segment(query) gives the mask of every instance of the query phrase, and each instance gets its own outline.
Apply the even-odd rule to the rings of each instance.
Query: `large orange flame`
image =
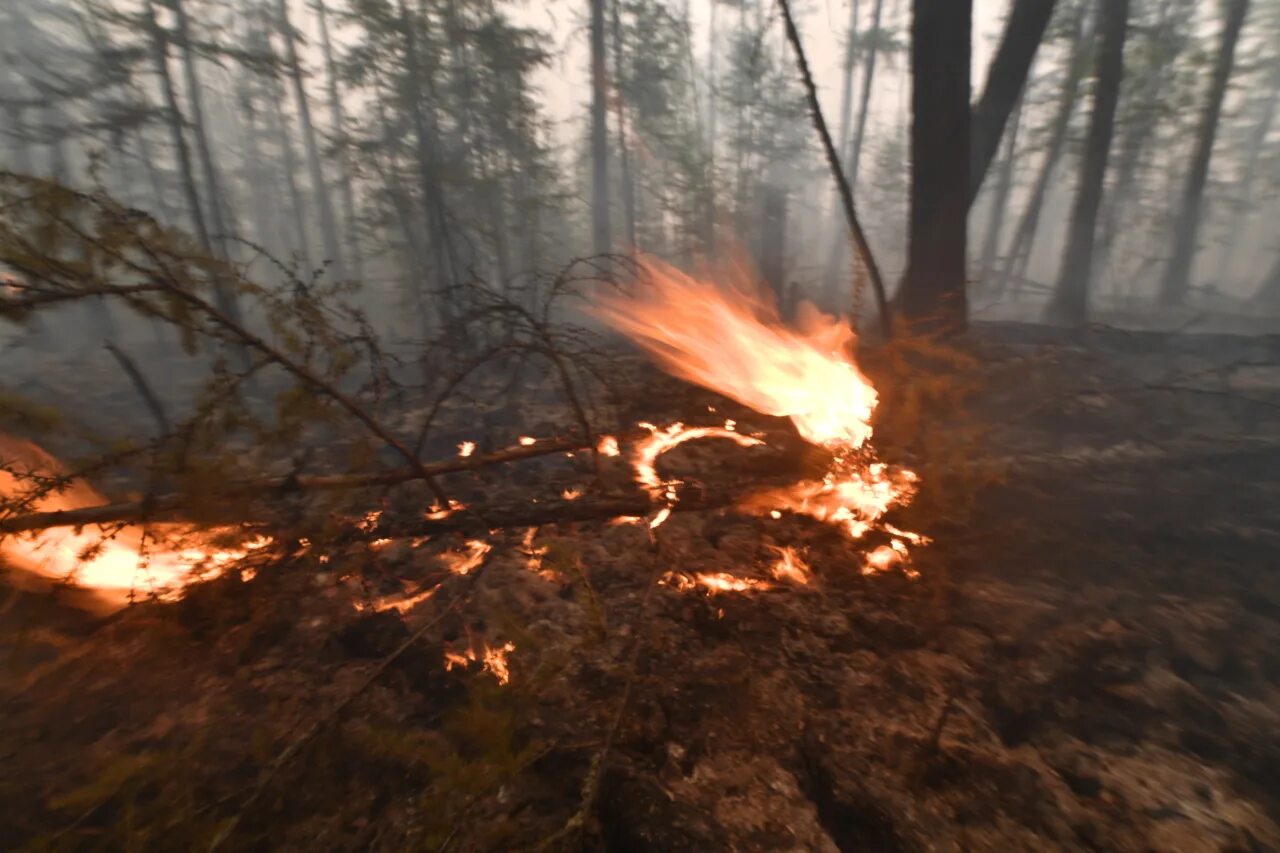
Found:
[[[806,302],[799,307],[796,330],[784,324],[772,302],[743,284],[740,272],[729,287],[697,279],[654,258],[641,259],[641,286],[635,294],[604,296],[597,312],[609,324],[649,351],[671,373],[731,398],[761,413],[790,418],[802,438],[829,451],[832,460],[823,478],[759,492],[744,499],[743,508],[778,518],[783,509],[833,524],[855,539],[878,527],[887,528],[881,519],[888,510],[911,501],[918,479],[913,472],[877,462],[868,442],[872,434],[871,418],[877,403],[877,392],[852,358],[856,334],[850,323],[823,314]],[[664,514],[677,502],[674,487],[656,474],[655,458],[679,441],[704,437],[735,437],[735,432],[713,428],[694,429],[675,424],[662,430],[649,426],[652,436],[640,445],[634,463],[640,484],[667,503]],[[925,538],[893,529],[895,546],[868,559],[880,569],[906,562],[906,543],[923,544]],[[806,576],[791,556],[781,573],[794,581]],[[736,584],[719,584],[716,589],[738,589]]]
[[[783,325],[773,304],[742,285],[726,289],[693,278],[657,259],[642,259],[644,289],[634,296],[606,296],[597,309],[602,318],[652,353],[671,373],[725,395],[761,413],[790,418],[803,438],[816,445],[835,442],[848,447],[861,447],[871,436],[870,418],[878,400],[875,390],[850,356],[856,335],[850,326],[804,303],[798,313],[799,332]]]

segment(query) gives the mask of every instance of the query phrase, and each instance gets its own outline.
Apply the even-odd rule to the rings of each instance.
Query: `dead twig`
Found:
[[[134,361],[124,352],[112,342],[108,341],[104,346],[115,359],[132,382],[156,423],[160,436],[168,435],[171,431],[169,420],[163,405]]]

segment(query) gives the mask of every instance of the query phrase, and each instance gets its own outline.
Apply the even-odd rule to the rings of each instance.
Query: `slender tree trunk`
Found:
[[[442,319],[451,332],[460,331],[452,328],[451,320],[456,313],[453,303],[454,289],[457,282],[457,265],[452,245],[440,171],[440,144],[434,114],[425,100],[422,89],[423,67],[418,47],[416,27],[405,0],[399,0],[399,13],[404,32],[404,43],[409,106],[415,132],[415,151],[421,184],[422,203],[437,276],[439,293],[437,304]]]
[[[624,237],[628,251],[638,250],[636,231],[635,189],[630,156],[624,104],[620,91],[623,79],[623,60],[620,7],[621,0],[612,0],[610,5],[614,84],[615,88],[615,107],[619,153],[619,162],[623,215]]]
[[[1069,223],[1069,230],[1057,287],[1046,312],[1046,321],[1082,326],[1087,321],[1089,284],[1092,276],[1092,264],[1097,221],[1113,133],[1115,113],[1123,74],[1123,55],[1127,26],[1129,0],[1100,0],[1101,42],[1097,63],[1098,73],[1081,177]]]
[[[1123,213],[1128,209],[1143,159],[1157,126],[1160,113],[1160,99],[1169,68],[1179,51],[1170,49],[1170,31],[1180,23],[1174,12],[1177,0],[1165,0],[1161,8],[1159,21],[1150,37],[1153,51],[1137,89],[1128,99],[1133,105],[1134,115],[1129,121],[1117,149],[1119,155],[1113,187],[1104,199],[1104,211],[1098,235],[1092,284],[1101,285],[1110,267]]]
[[[716,96],[718,85],[716,75],[719,46],[718,41],[717,12],[720,4],[719,0],[710,0],[710,17],[708,30],[707,111],[707,172],[709,177],[705,211],[707,221],[704,227],[707,234],[707,250],[709,255],[714,255],[716,247],[717,237],[716,229],[718,216],[716,190],[717,186],[718,100]]]
[[[196,232],[196,236],[206,253],[213,255],[214,251],[195,178],[190,152],[184,130],[185,121],[178,100],[168,61],[168,35],[160,26],[155,17],[153,4],[147,2],[144,9],[152,52],[153,62],[166,108],[166,122],[170,131],[172,144],[177,156],[181,182],[189,214]]]
[[[308,276],[314,268],[314,258],[310,244],[310,237],[305,217],[306,206],[297,178],[298,167],[294,147],[294,136],[285,105],[286,97],[279,79],[273,76],[269,82],[271,93],[273,127],[281,152],[286,187],[288,192],[296,242],[292,248],[296,251]],[[269,22],[264,20],[264,26]]]
[[[309,102],[303,80],[295,33],[288,16],[288,0],[277,0],[277,22],[285,44],[287,68],[291,81],[305,148],[313,199],[318,209],[326,259],[333,264],[335,278],[345,281],[346,273],[341,243],[339,239],[329,191],[324,179],[316,133],[312,120]]]
[[[1086,14],[1082,9],[1075,18],[1071,50],[1058,99],[1058,109],[1052,121],[1043,161],[1026,206],[1012,237],[997,284],[996,296],[1003,295],[1011,280],[1015,283],[1015,293],[1019,290],[1033,250],[1041,212],[1051,181],[1065,142],[1066,136],[1078,97],[1080,84],[1087,69],[1089,54],[1086,33]]]
[[[1208,98],[1202,118],[1174,229],[1172,251],[1161,285],[1159,300],[1163,305],[1176,305],[1185,301],[1196,256],[1204,191],[1223,101],[1234,63],[1235,50],[1248,8],[1248,0],[1227,0],[1221,40],[1211,80]]]
[[[144,127],[135,127],[132,134],[143,162],[156,207],[156,214],[163,223],[172,224],[175,220],[175,215],[167,200],[167,194],[157,161],[153,155],[150,143]]]
[[[606,115],[606,68],[604,20],[604,0],[590,0],[590,37],[592,98],[591,117],[592,207],[592,231],[594,252],[600,254],[608,252],[612,247],[610,220],[608,181],[608,149]]]
[[[1269,273],[1260,287],[1255,297],[1256,300],[1270,307],[1280,306],[1280,256],[1278,256]]]
[[[1001,42],[989,69],[983,95],[973,107],[970,148],[971,153],[969,198],[970,204],[976,199],[986,173],[997,150],[1008,118],[1023,90],[1036,54],[1057,0],[1015,0],[1007,20]]]
[[[911,57],[912,81],[911,179],[907,269],[898,295],[898,307],[905,319],[917,327],[949,332],[963,331],[967,322],[966,273],[967,218],[969,185],[971,0],[915,0],[913,8]]]
[[[178,38],[182,47],[181,54],[192,129],[203,176],[213,241],[221,258],[230,259],[229,241],[230,231],[224,212],[226,203],[213,150],[210,143],[203,105],[203,92],[196,65],[196,57],[185,0],[170,0],[170,6],[174,10]],[[233,302],[219,307],[228,311],[233,319],[238,318],[238,309]]]
[[[841,77],[842,83],[839,118],[839,133],[837,145],[844,153],[842,157],[851,189],[856,189],[856,177],[849,173],[849,154],[852,125],[852,110],[860,5],[859,0],[853,0],[850,6],[850,16],[846,32],[846,38]],[[837,288],[847,244],[847,226],[838,189],[833,194],[831,208],[831,232],[828,238],[829,251],[823,277],[822,292],[826,301],[834,305],[838,301]]]
[[[326,88],[333,133],[340,138],[345,132],[345,114],[338,83],[337,67],[328,24],[328,11],[325,0],[315,0],[314,7],[317,13],[321,47],[326,70]],[[343,144],[340,160],[341,176],[339,183],[343,210],[343,221],[348,255],[354,277],[358,280],[363,280],[363,262],[356,215],[350,150]]]
[[[1249,213],[1253,212],[1254,194],[1258,184],[1256,172],[1268,136],[1274,123],[1280,100],[1280,57],[1275,57],[1269,86],[1258,117],[1245,143],[1246,148],[1245,161],[1241,167],[1236,184],[1242,188],[1242,196],[1237,205],[1229,226],[1226,230],[1227,241],[1223,251],[1220,269],[1228,274],[1245,253],[1239,251],[1239,244],[1248,231],[1245,220]]]
[[[1014,166],[1017,156],[1017,142],[1022,118],[1022,103],[1020,99],[1011,117],[1008,132],[1004,137],[1004,151],[997,174],[997,182],[991,202],[991,209],[979,266],[981,280],[986,282],[994,266],[995,256],[1002,234],[1004,222],[1012,189]]]

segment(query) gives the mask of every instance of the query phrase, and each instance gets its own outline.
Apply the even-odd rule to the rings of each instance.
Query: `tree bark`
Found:
[[[898,307],[904,319],[917,328],[952,333],[963,331],[967,323],[966,254],[969,189],[971,0],[915,0],[913,7],[911,58],[912,80],[911,177],[907,267],[898,296]]]
[[[288,16],[288,0],[277,0],[277,23],[285,43],[287,68],[291,81],[305,147],[313,199],[318,209],[326,259],[332,263],[336,279],[346,280],[346,273],[341,244],[339,239],[330,195],[324,179],[316,133],[312,120],[309,102],[303,81],[301,65],[297,48],[296,35]]]
[[[328,10],[324,0],[315,0],[314,7],[317,13],[321,47],[326,70],[326,88],[333,134],[340,136],[345,132],[345,113],[339,89],[337,69],[328,22]],[[356,217],[351,158],[347,147],[343,144],[340,162],[341,178],[339,183],[343,210],[343,221],[348,255],[354,277],[358,280],[363,280],[363,263]]]
[[[610,220],[608,176],[608,154],[606,96],[606,55],[604,13],[604,0],[590,0],[590,51],[592,99],[591,114],[592,210],[592,235],[594,253],[601,254],[609,252],[612,247]]]
[[[619,163],[623,213],[624,237],[628,251],[638,250],[636,231],[635,187],[631,164],[625,116],[625,107],[620,90],[615,93],[615,107],[619,153]],[[621,0],[611,0],[611,13],[612,42],[615,90],[619,90],[623,81],[623,60],[620,10]]]
[[[1184,302],[1190,286],[1190,278],[1196,255],[1204,192],[1224,98],[1234,63],[1235,50],[1248,8],[1248,0],[1227,0],[1221,40],[1213,71],[1207,100],[1201,122],[1174,229],[1172,251],[1161,285],[1159,299],[1163,305],[1175,305]]]
[[[1009,116],[1019,100],[1055,5],[1055,0],[1015,0],[1007,21],[1000,45],[991,63],[982,96],[973,107],[970,146],[969,203],[974,202],[997,150]]]
[[[849,162],[848,149],[852,131],[852,111],[857,34],[860,5],[859,0],[853,0],[850,6],[850,16],[846,32],[846,41],[842,69],[842,84],[839,121],[839,146],[846,151],[842,159],[847,170]],[[823,296],[833,304],[837,301],[837,288],[847,242],[847,230],[843,218],[842,203],[837,189],[834,195],[832,206],[832,228],[822,290]],[[856,173],[848,171],[851,188],[856,189]]]
[[[1113,132],[1115,115],[1123,73],[1123,54],[1128,22],[1129,0],[1100,0],[1101,39],[1096,88],[1080,181],[1069,224],[1069,230],[1057,287],[1046,312],[1046,321],[1078,326],[1086,322],[1096,228]]]
[[[1064,146],[1066,136],[1078,97],[1080,82],[1086,72],[1089,55],[1085,24],[1087,16],[1082,9],[1076,16],[1071,50],[1058,99],[1058,109],[1050,126],[1050,132],[1043,161],[1031,194],[1013,236],[997,283],[996,294],[1002,296],[1012,279],[1016,281],[1015,287],[1020,287],[1033,249],[1041,211],[1055,169]]]
[[[999,245],[1012,188],[1014,167],[1017,155],[1017,142],[1021,123],[1022,103],[1020,99],[1011,117],[1011,122],[1008,133],[1004,137],[1004,152],[997,175],[997,182],[991,202],[991,209],[979,264],[979,269],[982,280],[986,281],[994,267],[995,255]]]

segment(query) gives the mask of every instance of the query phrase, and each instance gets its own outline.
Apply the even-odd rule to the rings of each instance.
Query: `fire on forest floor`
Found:
[[[981,492],[967,516],[926,503],[932,473],[926,469],[917,524],[939,542],[914,554],[919,577],[861,572],[864,545],[804,514],[746,514],[729,509],[674,513],[661,524],[590,522],[509,531],[484,537],[356,539],[334,548],[278,543],[254,552],[177,603],[137,605],[96,626],[59,625],[36,611],[45,599],[14,593],[5,620],[0,825],[7,837],[80,845],[203,846],[238,821],[226,844],[378,849],[522,849],[554,836],[584,805],[587,849],[1080,849],[1247,849],[1280,844],[1279,601],[1276,596],[1274,518],[1280,471],[1275,446],[1244,439],[1275,427],[1265,409],[1227,415],[1197,399],[1070,397],[1047,400],[998,382],[984,403],[1026,416],[1000,420],[988,452],[1031,461]],[[722,441],[680,446],[665,463],[684,480],[714,483],[740,469],[742,448]],[[769,426],[721,399],[653,378],[668,421],[712,406],[744,436]],[[1184,436],[1195,428],[1214,438],[1165,450],[1140,418],[1158,412]],[[351,699],[249,803],[267,771],[318,718]],[[1043,373],[1078,379],[1092,356],[1057,346]],[[546,493],[545,473],[507,486],[513,497]],[[622,477],[632,473],[626,456],[612,459]],[[369,677],[402,647],[382,678]],[[1141,446],[1117,440],[1141,431]]]

